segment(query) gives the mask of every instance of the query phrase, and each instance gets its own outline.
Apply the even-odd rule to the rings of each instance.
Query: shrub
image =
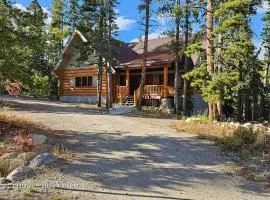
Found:
[[[42,76],[39,72],[35,72],[31,77],[32,83],[32,88],[30,90],[30,94],[36,98],[44,98],[49,96],[50,92],[50,86],[49,77],[47,76]]]
[[[171,126],[180,132],[184,132],[197,135],[201,138],[205,139],[208,138],[210,139],[221,138],[232,135],[234,132],[236,128],[231,126],[222,126],[216,123],[212,123],[207,120],[198,120],[187,122],[182,120],[173,124]]]
[[[218,143],[221,144],[223,148],[230,150],[236,151],[246,147],[247,148],[251,147],[249,146],[254,146],[258,145],[263,146],[265,145],[266,137],[267,137],[265,131],[263,130],[253,130],[252,128],[248,128],[242,127],[240,126],[234,133],[232,136],[230,136],[222,138],[219,139]]]
[[[53,147],[52,152],[52,154],[59,158],[64,159],[71,159],[73,155],[71,154],[73,153],[62,145],[57,144]]]

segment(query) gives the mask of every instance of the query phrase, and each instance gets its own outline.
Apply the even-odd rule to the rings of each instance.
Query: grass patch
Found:
[[[66,160],[68,160],[72,158],[73,156],[73,155],[72,151],[71,151],[64,147],[64,145],[62,145],[56,144],[52,149],[52,154],[59,158]]]
[[[0,124],[1,122],[0,131],[0,141],[2,141],[2,145],[0,148],[0,156],[5,153],[10,152],[28,151],[32,149],[33,146],[32,141],[30,138],[30,134],[31,134],[33,130],[32,129],[33,125],[32,124],[27,118],[4,114],[0,114]]]
[[[34,193],[37,193],[37,189],[36,191],[35,187],[32,186],[23,191],[23,195],[26,197],[32,197]]]
[[[236,131],[236,127],[230,126],[229,125],[223,126],[217,123],[212,123],[207,120],[196,120],[188,122],[181,120],[180,121],[173,124],[171,126],[180,132],[184,132],[197,135],[200,139],[205,139],[218,140],[216,139],[232,136],[235,131]]]
[[[53,194],[50,199],[51,200],[67,200],[69,199],[65,197],[58,194]]]
[[[225,123],[211,122],[205,119],[198,118],[194,118],[194,120],[187,120],[185,121],[181,120],[173,124],[171,126],[180,132],[183,132],[197,135],[200,139],[207,139],[213,141],[224,150],[236,152],[239,160],[251,160],[257,163],[270,162],[270,136],[267,134],[265,129],[256,129],[241,127],[243,126],[236,127]]]

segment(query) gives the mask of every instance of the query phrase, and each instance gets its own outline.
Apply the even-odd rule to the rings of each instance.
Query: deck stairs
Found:
[[[134,97],[132,96],[127,96],[124,100],[122,104],[122,105],[127,106],[134,106]]]

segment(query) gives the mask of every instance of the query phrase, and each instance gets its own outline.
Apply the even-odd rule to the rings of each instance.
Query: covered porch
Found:
[[[152,66],[147,68],[146,72],[146,76],[144,92],[144,100],[151,101],[155,101],[157,102],[164,98],[173,98],[174,92],[174,68],[169,65],[161,65],[159,66]],[[132,100],[131,102],[135,105],[137,105],[139,96],[139,88],[141,80],[141,68],[133,68],[135,67],[130,68],[126,67],[128,68],[120,70],[119,71],[117,78],[116,95],[117,103],[123,104],[127,99]],[[180,84],[179,91],[179,95],[182,95],[181,82]]]

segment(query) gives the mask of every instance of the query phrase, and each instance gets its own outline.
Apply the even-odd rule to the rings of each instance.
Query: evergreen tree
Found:
[[[30,57],[30,69],[41,72],[43,75],[50,74],[50,68],[48,68],[45,56],[46,43],[45,22],[44,23],[46,16],[43,12],[42,8],[38,2],[37,0],[32,0],[32,1],[28,8],[27,9],[24,17],[25,21],[25,26],[28,27],[26,32],[28,39],[27,37],[27,42],[32,55]]]
[[[141,110],[142,108],[144,93],[145,81],[146,73],[146,69],[148,53],[148,38],[149,30],[150,14],[150,10],[151,0],[143,0],[143,1],[139,6],[139,10],[141,11],[145,11],[145,15],[144,18],[145,22],[144,37],[144,41],[143,60],[143,65],[141,77],[141,82],[139,88],[139,95],[138,110]]]
[[[63,48],[63,42],[65,38],[67,35],[67,29],[64,28],[65,22],[65,7],[64,0],[53,0],[52,13],[52,21],[49,28],[49,38],[50,44],[49,49],[51,60],[51,64],[54,65],[58,62],[59,56]]]
[[[69,21],[68,25],[70,26],[71,30],[73,30],[77,28],[78,28],[80,16],[80,10],[79,1],[77,0],[69,0]]]
[[[25,84],[29,82],[29,68],[28,70],[29,59],[28,59],[31,54],[26,42],[27,37],[23,29],[19,28],[23,26],[20,24],[23,24],[22,19],[24,12],[12,6],[12,3],[9,1],[0,0],[0,61],[0,81],[3,81],[7,79],[20,81]]]
[[[268,85],[269,81],[269,77],[270,59],[270,9],[268,8],[263,19],[264,25],[262,36],[263,38],[263,47],[265,51],[264,55],[265,67],[265,71],[264,84],[267,85]],[[270,0],[267,0],[268,5],[270,5]]]

